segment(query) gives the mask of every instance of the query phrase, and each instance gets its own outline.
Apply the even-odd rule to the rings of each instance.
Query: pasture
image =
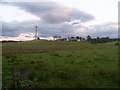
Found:
[[[72,41],[68,42],[56,41],[30,41],[28,42],[8,43],[3,43],[2,46],[2,57],[3,79],[2,84],[3,82],[3,88],[18,88],[21,90],[24,88],[75,88],[118,88],[118,45],[114,44],[117,42],[113,42],[98,44],[92,44],[88,42],[76,42]]]

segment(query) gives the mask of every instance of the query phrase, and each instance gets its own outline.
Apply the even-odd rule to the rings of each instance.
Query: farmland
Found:
[[[3,43],[2,46],[2,60],[3,66],[2,64],[3,72],[3,88],[18,88],[22,90],[24,88],[117,88],[118,86],[118,45],[114,44],[117,42],[113,42],[98,44],[92,44],[88,42],[76,42],[72,41],[68,42],[56,41],[41,41],[37,40],[39,41],[20,42],[16,43]],[[20,73],[23,72],[22,74]]]

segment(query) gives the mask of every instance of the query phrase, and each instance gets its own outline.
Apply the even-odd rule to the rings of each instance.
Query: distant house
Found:
[[[81,41],[75,37],[68,37],[68,41]]]
[[[53,36],[55,40],[61,40],[63,38],[61,36],[55,35],[57,36]]]
[[[58,35],[54,36],[48,37],[48,40],[51,41],[61,40],[62,39],[61,36],[56,36]]]
[[[52,37],[48,37],[47,40],[50,41],[54,41],[55,39],[55,38],[51,36]]]
[[[55,35],[57,36],[52,36],[45,38],[46,37],[42,37],[36,38],[42,40],[55,41],[81,41],[80,38],[74,37],[63,38],[60,36],[59,36]]]
[[[68,39],[66,38],[62,38],[62,41],[68,41]]]
[[[77,39],[77,41],[80,41],[80,39]]]
[[[40,40],[47,40],[48,38],[43,37],[39,37]]]

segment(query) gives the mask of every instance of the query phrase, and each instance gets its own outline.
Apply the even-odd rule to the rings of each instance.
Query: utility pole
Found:
[[[35,38],[37,41],[37,30],[38,26],[35,26]]]
[[[36,44],[38,43],[36,43],[37,37],[37,30],[38,26],[35,26],[35,51],[37,46]]]

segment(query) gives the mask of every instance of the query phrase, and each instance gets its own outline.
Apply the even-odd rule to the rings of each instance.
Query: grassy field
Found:
[[[56,41],[52,42],[46,41],[31,41],[29,42],[9,43],[3,43],[3,48],[2,46],[3,51],[2,55],[3,71],[3,88],[12,88],[12,87],[21,89],[26,88],[117,88],[118,86],[118,46],[114,44],[117,42],[113,42],[101,44],[93,44],[86,42],[68,42]]]

